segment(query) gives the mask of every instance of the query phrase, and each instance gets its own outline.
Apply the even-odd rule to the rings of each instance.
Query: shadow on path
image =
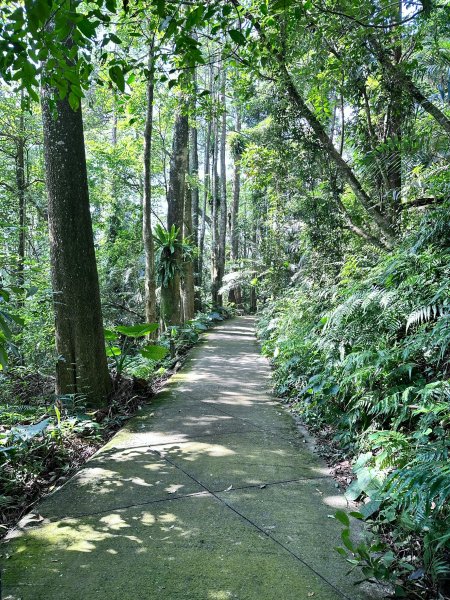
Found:
[[[68,483],[45,499],[8,537],[3,548],[3,598],[10,600],[165,600],[303,600],[367,599],[375,597],[375,590],[352,585],[357,576],[347,576],[348,564],[332,549],[340,543],[340,525],[328,517],[338,508],[346,507],[323,463],[307,449],[290,416],[268,393],[270,368],[259,354],[252,317],[240,317],[215,328],[192,353],[183,370],[172,378],[155,400],[111,439]]]

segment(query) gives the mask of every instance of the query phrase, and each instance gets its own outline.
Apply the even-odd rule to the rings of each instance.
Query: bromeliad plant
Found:
[[[158,223],[155,227],[153,236],[156,250],[155,255],[157,267],[157,273],[158,281],[162,287],[167,287],[176,274],[183,275],[183,261],[192,260],[194,249],[185,239],[181,239],[180,234],[180,229],[175,227],[173,224],[169,231]],[[178,260],[181,255],[182,261]]]
[[[129,364],[133,357],[133,351],[136,350],[136,341],[150,335],[158,330],[159,325],[156,323],[148,323],[144,324],[129,326],[117,326],[113,329],[105,329],[105,339],[107,347],[106,354],[110,358],[115,371],[116,377],[120,377],[125,367]],[[168,351],[166,347],[151,343],[140,348],[136,351],[144,358],[156,362],[161,361],[166,355]]]

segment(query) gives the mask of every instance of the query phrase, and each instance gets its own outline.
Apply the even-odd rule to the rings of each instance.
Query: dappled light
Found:
[[[218,328],[209,337],[209,349],[204,344],[181,376],[176,375],[166,387],[161,399],[133,419],[63,487],[46,498],[36,510],[38,521],[19,529],[9,543],[15,545],[6,585],[22,589],[29,581],[25,564],[33,564],[33,572],[39,572],[38,596],[49,584],[58,600],[77,582],[77,589],[85,598],[93,575],[104,597],[135,599],[149,593],[169,598],[182,597],[186,584],[196,598],[215,599],[243,597],[249,581],[266,596],[275,584],[284,600],[298,600],[305,588],[322,600],[339,599],[338,589],[347,590],[351,583],[330,560],[331,546],[339,544],[340,525],[330,517],[330,510],[346,506],[345,498],[338,496],[324,464],[299,440],[291,420],[267,393],[265,383],[269,370],[265,362],[254,361],[252,377],[233,360],[221,364],[209,350],[223,346],[225,354],[241,347],[249,369],[258,352],[250,335],[232,337],[239,320]],[[118,578],[117,569],[128,571],[135,573],[129,578]],[[219,373],[228,372],[226,387],[220,387]],[[83,581],[76,580],[76,573],[83,573]],[[227,406],[220,401],[229,399]]]

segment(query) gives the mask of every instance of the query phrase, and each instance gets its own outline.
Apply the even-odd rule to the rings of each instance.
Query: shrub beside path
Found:
[[[361,600],[373,597],[368,587],[354,586],[348,563],[333,550],[340,542],[341,525],[328,516],[346,505],[322,461],[310,451],[289,414],[269,394],[270,368],[260,353],[254,335],[254,319],[241,316],[214,328],[192,352],[182,371],[171,378],[164,390],[105,445],[69,482],[42,501],[7,538],[2,548],[3,599],[20,600],[283,600]]]

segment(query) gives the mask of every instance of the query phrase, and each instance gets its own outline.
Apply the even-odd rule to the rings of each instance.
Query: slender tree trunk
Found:
[[[205,145],[204,156],[203,201],[199,240],[198,280],[199,291],[202,287],[203,279],[204,247],[206,228],[206,215],[209,197],[210,197],[210,183],[211,179],[210,174],[210,161],[211,145],[212,123],[211,113],[210,111],[206,118]],[[211,64],[209,71],[209,82],[208,89],[212,91],[213,72],[213,68]]]
[[[257,304],[256,287],[252,285],[250,287],[250,308],[249,312],[254,315],[257,311]],[[254,260],[256,258],[257,238],[257,223],[254,221],[252,231],[252,256]]]
[[[292,103],[298,110],[300,116],[306,119],[332,161],[334,162],[344,180],[349,184],[357,198],[384,235],[389,245],[393,244],[395,237],[395,232],[387,217],[382,214],[373,204],[371,199],[365,191],[353,171],[333,145],[323,126],[300,95],[291,79],[286,67],[283,65],[285,80],[288,90],[288,94]]]
[[[120,229],[121,224],[120,213],[120,207],[118,189],[118,180],[116,172],[114,170],[111,175],[111,194],[110,213],[108,221],[108,229],[107,240],[108,244],[112,245],[116,242]],[[111,143],[114,153],[114,157],[116,157],[117,137],[117,123],[118,123],[116,106],[114,106],[113,113],[113,119],[111,131]],[[120,291],[120,286],[116,286],[118,294]],[[111,264],[111,268],[113,268],[115,264]],[[107,261],[112,261],[109,257]]]
[[[392,196],[388,207],[391,213],[391,221],[396,222],[400,214],[401,202],[402,176],[402,157],[401,153],[402,133],[402,129],[404,117],[404,110],[403,91],[401,83],[396,78],[392,78],[390,88],[390,117],[388,130],[389,136],[392,142],[392,149],[388,158],[387,165],[387,173],[390,186],[389,190]],[[398,36],[395,44],[394,53],[394,58],[396,69],[400,63],[402,58],[401,28],[393,33]],[[401,22],[402,18],[402,0],[398,0],[397,6],[394,9],[393,21]]]
[[[26,193],[25,154],[25,138],[24,140],[25,130],[23,102],[24,95],[22,89],[21,94],[21,106],[18,127],[16,165],[16,181],[19,206],[19,228],[18,251],[17,280],[17,285],[21,288],[24,284],[25,243],[26,239]],[[20,295],[20,303],[23,304],[24,296],[22,292]]]
[[[195,115],[197,84],[196,72],[194,69],[193,81],[194,87],[193,100],[192,98],[193,109],[191,118],[189,142],[189,167],[191,178],[192,216],[192,244],[198,253],[195,255],[193,267],[194,271],[194,306],[197,311],[201,309],[200,281],[199,268],[199,256],[198,252],[199,242],[199,194],[198,175],[199,169],[198,146],[198,140],[197,121]]]
[[[200,230],[199,243],[198,277],[198,283],[200,289],[203,281],[204,244],[206,229],[206,216],[208,201],[210,194],[210,161],[211,141],[212,125],[211,118],[209,117],[206,125],[205,140],[204,169],[204,179],[203,183],[204,187],[203,194],[203,201]]]
[[[235,263],[237,262],[239,255],[239,242],[238,219],[240,196],[240,187],[241,171],[240,162],[241,156],[239,150],[234,157],[234,169],[233,192],[233,200],[231,210],[230,226],[231,260]],[[240,286],[230,289],[229,301],[235,304],[236,307],[240,308],[242,302]],[[236,108],[236,131],[239,136],[241,130],[241,116],[239,107]]]
[[[144,294],[145,302],[145,314],[147,322],[152,323],[157,321],[156,293],[154,246],[152,231],[151,164],[153,124],[154,80],[154,35],[150,41],[148,61],[147,100],[146,118],[144,136],[144,171],[143,216],[143,227],[142,231],[145,260]]]
[[[217,306],[219,303],[218,291],[219,287],[219,210],[220,197],[218,167],[219,135],[218,118],[215,116],[213,127],[213,148],[212,171],[212,180],[211,233],[211,294],[213,306]]]
[[[184,274],[182,282],[182,289],[183,295],[182,300],[184,321],[192,320],[195,315],[195,308],[194,303],[195,299],[194,280],[194,264],[192,260],[186,260],[183,267]],[[184,218],[183,221],[183,237],[191,243],[193,242],[193,221],[192,216],[193,190],[191,186],[185,186]],[[190,175],[192,175],[192,164],[189,160],[189,165]]]
[[[185,187],[185,179],[188,163],[188,137],[189,129],[185,103],[180,99],[175,121],[170,169],[167,202],[168,200],[168,231],[174,226],[179,232],[177,238],[181,241],[183,229],[183,222]],[[180,285],[180,275],[182,268],[182,250],[177,246],[173,256],[178,270],[166,286],[161,286],[161,307],[162,317],[165,327],[182,324],[182,311]]]
[[[227,190],[226,167],[226,146],[227,124],[226,101],[226,69],[222,67],[221,88],[221,101],[222,111],[220,145],[220,203],[219,226],[219,245],[218,268],[218,290],[222,285],[225,272],[226,250],[227,216]],[[220,305],[224,304],[222,294],[219,294],[218,299]]]
[[[79,394],[85,396],[91,406],[105,405],[111,386],[106,359],[98,279],[89,200],[82,116],[81,108],[74,112],[66,100],[57,100],[58,93],[45,87],[42,91],[42,104],[45,160],[47,184],[52,279],[54,298],[56,329],[56,348],[58,356],[56,375],[56,394]]]

